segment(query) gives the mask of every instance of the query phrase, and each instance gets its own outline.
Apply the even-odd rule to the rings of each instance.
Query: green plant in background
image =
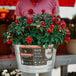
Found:
[[[38,45],[42,47],[44,44],[47,49],[48,45],[49,45],[53,44],[55,48],[57,48],[59,44],[64,42],[64,40],[68,41],[70,40],[69,33],[70,32],[66,31],[66,24],[62,19],[61,21],[60,17],[52,16],[49,14],[45,13],[45,10],[42,10],[42,14],[33,15],[34,14],[33,10],[31,9],[29,9],[28,12],[29,15],[31,15],[33,16],[30,18],[28,18],[24,16],[25,17],[21,17],[18,19],[16,19],[16,21],[11,23],[9,26],[9,27],[8,31],[4,33],[5,40],[3,41],[6,42],[9,44],[13,43],[14,44],[29,45]]]

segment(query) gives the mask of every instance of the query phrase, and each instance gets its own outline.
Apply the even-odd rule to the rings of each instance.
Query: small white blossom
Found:
[[[10,76],[10,74],[8,73],[6,73],[5,76]]]
[[[17,73],[14,71],[13,71],[9,74],[14,75]]]

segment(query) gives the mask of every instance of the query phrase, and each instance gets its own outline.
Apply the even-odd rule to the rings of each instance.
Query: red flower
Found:
[[[36,27],[34,26],[29,25],[30,28]]]
[[[28,43],[32,43],[32,37],[27,37],[26,42]]]
[[[66,37],[65,39],[68,43],[70,41],[70,37]]]
[[[24,29],[24,27],[21,28]]]
[[[66,29],[67,35],[68,37],[71,33],[67,30]]]
[[[52,21],[54,24],[57,20],[57,18],[53,18]]]
[[[14,21],[15,17],[13,14],[11,17]]]
[[[61,32],[61,29],[60,28],[57,30]]]
[[[45,9],[43,9],[41,11],[43,15],[45,13]]]
[[[41,21],[41,25],[42,27],[46,26],[46,23],[43,21]]]
[[[64,23],[62,24],[61,25],[62,30],[63,29],[66,28],[66,24]]]
[[[12,40],[9,40],[5,43],[10,44],[14,43],[13,42]]]
[[[6,22],[9,22],[9,19],[7,19]]]
[[[28,14],[33,15],[34,12],[33,9],[29,9],[28,12]]]
[[[32,18],[29,18],[28,21],[29,24],[32,24],[34,22]]]
[[[52,24],[50,25],[51,29],[54,29],[54,24]]]
[[[61,23],[61,21],[57,21],[57,25],[60,25]]]
[[[57,17],[61,19],[61,16],[59,16]]]
[[[51,34],[53,31],[53,29],[48,28],[48,30],[47,31]]]
[[[11,25],[11,29],[13,26],[14,25]]]
[[[14,21],[17,23],[19,23],[19,20],[17,19]]]
[[[50,18],[51,17],[54,15],[50,14]]]

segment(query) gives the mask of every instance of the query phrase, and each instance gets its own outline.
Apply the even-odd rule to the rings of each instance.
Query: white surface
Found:
[[[60,67],[57,67],[59,68],[53,69],[52,76],[60,76],[61,75],[60,72],[61,71]],[[76,72],[76,64],[70,64],[72,65],[68,65],[68,72]]]
[[[76,72],[76,64],[72,64],[74,65],[69,65],[68,68],[68,72]]]
[[[72,18],[76,13],[76,3],[74,7],[60,7],[60,15],[63,19],[63,17],[72,19]]]
[[[53,69],[52,74],[52,76],[60,76],[60,67],[59,67],[55,69]]]

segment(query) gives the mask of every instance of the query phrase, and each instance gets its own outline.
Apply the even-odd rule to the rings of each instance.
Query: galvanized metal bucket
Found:
[[[29,45],[25,46],[26,45],[14,45],[16,57],[17,61],[18,67],[22,72],[31,73],[42,73],[51,71],[54,67],[56,53],[56,49],[54,47],[53,49],[53,45],[49,46],[49,48],[45,49],[45,47],[42,48],[38,46],[32,45],[33,46]]]

